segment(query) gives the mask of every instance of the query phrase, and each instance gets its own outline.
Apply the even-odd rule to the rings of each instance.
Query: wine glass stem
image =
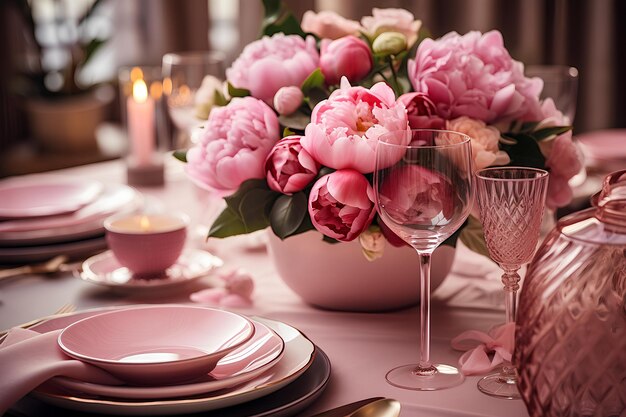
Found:
[[[519,288],[520,275],[517,273],[519,266],[504,269],[504,273],[502,276],[502,282],[504,286],[505,296],[505,305],[506,323],[515,322],[517,307],[517,292]],[[501,383],[511,384],[515,383],[517,374],[515,368],[507,360],[502,367],[499,378]]]
[[[506,323],[510,323],[515,321],[517,308],[517,292],[520,287],[519,285],[520,277],[518,273],[519,266],[512,268],[504,268],[504,273],[502,276],[502,282],[504,286],[505,296],[505,305]]]
[[[430,280],[431,258],[431,252],[426,252],[418,251],[420,262],[420,333],[420,359],[418,368],[415,370],[416,374],[428,375],[432,375],[436,370],[430,362]]]

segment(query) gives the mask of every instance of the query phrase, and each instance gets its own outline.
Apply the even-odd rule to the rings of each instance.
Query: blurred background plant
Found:
[[[24,35],[27,40],[29,48],[25,50],[21,60],[17,62],[14,86],[15,93],[24,96],[33,96],[51,98],[79,94],[93,87],[93,83],[82,75],[82,71],[96,54],[108,40],[108,34],[97,26],[97,20],[103,18],[96,13],[104,0],[71,1],[65,0],[37,1],[20,0],[10,0],[23,20]]]

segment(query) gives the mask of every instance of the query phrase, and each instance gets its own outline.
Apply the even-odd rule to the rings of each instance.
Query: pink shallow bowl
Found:
[[[157,230],[142,231],[130,230],[123,225],[125,221],[140,219],[141,215],[128,216],[128,215],[110,217],[104,221],[107,243],[118,262],[140,276],[158,275],[174,264],[181,254],[186,240],[186,228],[189,222],[188,216],[181,214],[163,214],[148,216],[154,221],[165,221],[171,223]]]
[[[72,357],[99,367],[131,384],[140,385],[165,385],[194,379],[212,371],[220,359],[252,338],[254,331],[254,325],[244,317],[234,313],[202,307],[184,306],[149,306],[113,311],[86,318],[70,325],[60,333],[58,343],[62,350]]]
[[[26,218],[61,214],[75,211],[94,200],[101,192],[103,185],[96,181],[49,176],[40,176],[31,180],[17,179],[11,179],[0,182],[0,218]]]

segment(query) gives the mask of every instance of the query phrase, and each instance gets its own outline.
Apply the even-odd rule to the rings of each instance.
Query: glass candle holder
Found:
[[[118,79],[120,91],[120,105],[122,120],[128,136],[129,150],[126,160],[127,164],[128,184],[144,186],[164,184],[164,170],[159,140],[165,133],[162,98],[163,86],[160,67],[141,67],[137,66],[120,68],[118,75]]]

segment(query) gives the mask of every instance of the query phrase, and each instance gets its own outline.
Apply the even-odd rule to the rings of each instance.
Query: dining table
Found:
[[[253,278],[254,290],[250,307],[229,308],[235,312],[284,322],[298,329],[327,355],[331,364],[330,378],[324,392],[300,416],[311,416],[328,409],[370,397],[386,397],[395,399],[401,403],[401,416],[449,417],[461,416],[526,417],[528,413],[523,400],[506,400],[491,397],[479,392],[476,385],[481,376],[467,376],[462,385],[437,391],[413,391],[394,387],[386,382],[385,375],[391,368],[416,361],[419,356],[419,306],[393,311],[365,313],[325,310],[307,304],[282,281],[264,244],[264,232],[221,239],[206,239],[198,231],[211,215],[210,204],[219,204],[217,197],[207,198],[185,175],[184,164],[166,154],[164,186],[136,187],[145,198],[144,205],[165,210],[186,212],[192,220],[187,244],[210,251],[223,260],[225,269],[246,271]],[[462,352],[453,349],[450,342],[457,335],[468,330],[486,330],[504,322],[504,299],[498,266],[488,259],[469,250],[459,242],[451,270],[441,286],[433,292],[431,323],[432,344],[431,353],[433,360],[456,365]],[[157,293],[125,292],[95,285],[80,279],[74,271],[69,270],[52,275],[32,274],[0,282],[0,329],[10,328],[38,317],[49,315],[62,305],[70,302],[79,310],[110,306],[170,303],[192,304],[190,293],[210,287],[214,281],[210,275],[183,287]],[[122,159],[55,171],[47,174],[93,179],[106,183],[126,184],[126,163]],[[62,415],[62,410],[27,395],[13,406],[7,415],[24,416]],[[417,270],[415,285],[419,286]]]

